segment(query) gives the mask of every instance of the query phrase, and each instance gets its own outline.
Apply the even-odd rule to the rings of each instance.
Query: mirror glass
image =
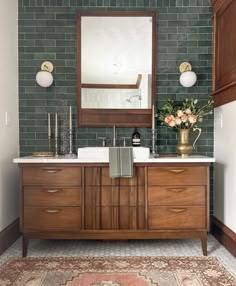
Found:
[[[99,126],[98,119],[93,123],[97,124],[91,124],[92,115],[96,110],[97,117],[100,113],[109,114],[109,123],[119,125],[115,116],[122,113],[126,114],[138,112],[145,113],[147,117],[155,101],[155,47],[156,42],[155,27],[155,16],[154,12],[145,12],[137,11],[133,12],[123,11],[83,11],[78,13],[77,30],[78,35],[77,48],[78,52],[77,56],[78,72],[78,121],[79,125],[95,125]],[[123,122],[120,126],[128,125]],[[110,114],[112,109],[114,117]]]
[[[83,16],[81,20],[81,56],[82,108],[151,108],[151,84],[152,62],[152,17],[95,17]]]

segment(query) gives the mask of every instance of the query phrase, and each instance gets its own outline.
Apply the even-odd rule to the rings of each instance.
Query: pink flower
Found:
[[[184,122],[186,122],[188,118],[186,114],[183,114],[181,117],[182,122],[186,123]]]
[[[187,108],[185,111],[186,114],[190,115],[192,112],[190,108]]]
[[[179,117],[176,117],[175,120],[176,125],[181,125],[182,121]]]
[[[173,120],[168,123],[168,124],[170,127],[174,127],[176,125],[175,120]]]
[[[184,114],[182,110],[177,110],[177,116],[180,117],[184,115],[182,114]]]
[[[171,127],[173,127],[177,124],[175,124],[175,119],[173,115],[168,115],[167,117],[166,115],[164,122],[165,120],[165,123]]]
[[[172,121],[174,120],[174,116],[173,115],[170,115],[166,116],[164,121],[165,121],[166,124],[168,124]]]
[[[197,120],[197,116],[193,115],[190,115],[188,118],[189,122],[192,124],[196,122]]]

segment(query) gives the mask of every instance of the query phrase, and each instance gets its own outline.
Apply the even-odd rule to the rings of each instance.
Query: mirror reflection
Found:
[[[121,127],[151,127],[152,106],[156,103],[155,95],[156,83],[155,79],[156,71],[156,13],[152,11],[89,11],[79,11],[77,17],[77,96],[78,126],[111,126],[115,125]]]
[[[104,109],[144,109],[151,108],[152,102],[152,17],[144,16],[131,17],[87,16],[81,16],[81,108]]]

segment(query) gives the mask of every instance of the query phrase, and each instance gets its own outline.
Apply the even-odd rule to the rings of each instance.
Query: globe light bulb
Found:
[[[52,85],[53,81],[53,77],[51,73],[52,72],[44,71],[46,70],[43,70],[39,71],[36,75],[36,82],[42,87],[48,87]]]
[[[195,84],[197,80],[197,76],[196,76],[195,72],[191,71],[187,71],[183,72],[180,76],[180,79],[179,79],[182,86],[185,87],[191,87]]]

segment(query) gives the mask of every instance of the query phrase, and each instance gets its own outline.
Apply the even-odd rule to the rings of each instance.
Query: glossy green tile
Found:
[[[145,9],[152,10],[157,12],[157,89],[157,105],[162,104],[164,98],[169,97],[183,99],[187,96],[194,96],[204,101],[211,89],[212,71],[212,30],[211,11],[208,0],[130,0],[126,1],[122,0],[37,0],[33,1],[25,0],[19,0],[19,98],[20,120],[20,150],[22,155],[33,151],[47,148],[47,140],[45,140],[47,125],[47,121],[44,117],[47,113],[62,110],[65,105],[72,104],[74,113],[73,123],[76,123],[76,78],[77,74],[76,67],[76,14],[79,9],[112,9],[141,10]],[[112,134],[112,128],[100,128],[74,127],[75,147],[99,144],[98,137],[105,134],[111,142]],[[189,60],[198,74],[199,79],[196,86],[187,90],[180,86],[178,79],[179,75],[178,66],[182,60]],[[35,75],[43,60],[51,60],[55,65],[53,86],[47,89],[40,88],[35,82]],[[158,130],[157,141],[159,149],[163,152],[175,152],[176,132],[158,124]],[[212,118],[207,120],[198,151],[205,154],[211,154],[213,150],[213,139]],[[142,144],[151,145],[150,128],[142,128]],[[118,128],[118,136],[131,136],[133,128]],[[31,140],[37,138],[41,140]]]

